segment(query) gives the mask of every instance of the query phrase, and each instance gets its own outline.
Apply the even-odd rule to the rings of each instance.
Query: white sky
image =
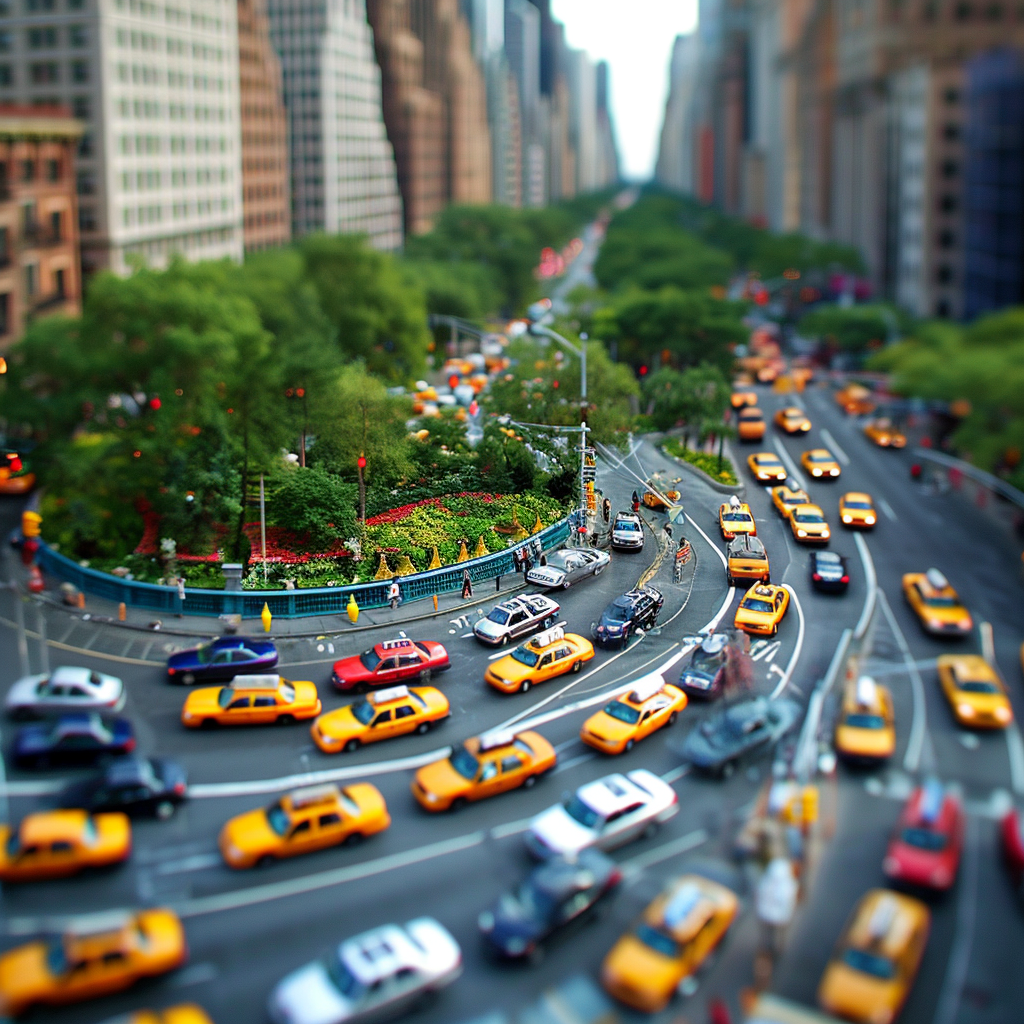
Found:
[[[667,91],[670,54],[675,36],[692,30],[696,22],[696,0],[552,0],[552,16],[565,24],[568,44],[574,48],[586,50],[595,60],[606,59],[610,65],[613,116],[624,177],[643,180],[652,176]]]

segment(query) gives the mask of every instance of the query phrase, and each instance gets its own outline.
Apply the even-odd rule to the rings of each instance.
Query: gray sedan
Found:
[[[547,557],[547,564],[535,567],[528,572],[526,578],[528,582],[548,589],[566,588],[584,578],[599,575],[610,561],[610,557],[606,552],[591,548],[571,548],[557,551]]]

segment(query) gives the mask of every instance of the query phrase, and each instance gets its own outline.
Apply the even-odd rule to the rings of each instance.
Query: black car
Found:
[[[664,601],[663,595],[652,586],[644,586],[628,592],[612,601],[602,614],[600,621],[592,628],[592,636],[600,644],[614,644],[625,645],[630,635],[638,629],[648,630],[653,627]]]
[[[174,760],[125,757],[111,762],[104,771],[88,779],[74,783],[65,788],[59,799],[59,806],[66,808],[82,808],[92,813],[118,811],[133,815],[152,815],[161,819],[169,818],[186,797],[187,779],[184,769]]]
[[[812,584],[817,590],[826,592],[841,593],[846,591],[850,580],[846,557],[832,551],[816,550],[811,552],[810,571]]]
[[[278,653],[273,641],[232,635],[216,638],[197,647],[176,652],[169,656],[167,666],[168,681],[187,685],[196,682],[225,682],[240,674],[247,673],[268,673],[278,664]]]
[[[728,638],[723,634],[713,633],[702,638],[682,669],[678,684],[691,698],[706,700],[714,699],[722,694],[725,681],[728,652]]]
[[[621,872],[615,862],[596,849],[585,849],[571,860],[556,856],[533,870],[516,891],[503,894],[490,909],[480,914],[478,922],[482,934],[495,951],[505,957],[518,958],[535,954],[542,941],[592,908],[603,897],[613,890],[621,879]]]
[[[131,753],[136,745],[130,720],[121,718],[106,720],[96,713],[75,713],[62,715],[52,722],[23,727],[16,733],[12,748],[13,761],[21,767],[48,767],[52,765],[74,765],[93,764],[107,757]]]

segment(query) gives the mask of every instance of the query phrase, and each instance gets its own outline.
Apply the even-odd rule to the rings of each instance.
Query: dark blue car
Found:
[[[82,808],[92,813],[119,811],[132,815],[152,815],[164,820],[173,814],[175,807],[185,800],[187,792],[187,776],[183,767],[176,761],[164,758],[142,758],[130,756],[115,759],[99,773],[87,779],[72,783],[64,789],[59,798],[59,806],[66,808]]]
[[[130,753],[136,745],[131,722],[125,718],[106,719],[95,713],[75,713],[62,715],[54,721],[23,727],[16,733],[11,751],[15,764],[22,767],[43,768],[53,766],[93,764],[108,757]]]
[[[219,637],[196,648],[176,652],[168,658],[167,673],[169,681],[187,685],[196,682],[210,682],[227,681],[239,674],[268,672],[277,665],[279,655],[272,641],[238,636]]]

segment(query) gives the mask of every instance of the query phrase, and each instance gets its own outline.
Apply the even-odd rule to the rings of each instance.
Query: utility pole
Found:
[[[357,459],[359,499],[359,520],[365,527],[365,493],[364,470],[366,466],[366,458],[362,451]]]
[[[267,565],[266,541],[265,500],[264,474],[260,473],[260,517],[261,539],[264,582],[266,587],[268,574]]]

